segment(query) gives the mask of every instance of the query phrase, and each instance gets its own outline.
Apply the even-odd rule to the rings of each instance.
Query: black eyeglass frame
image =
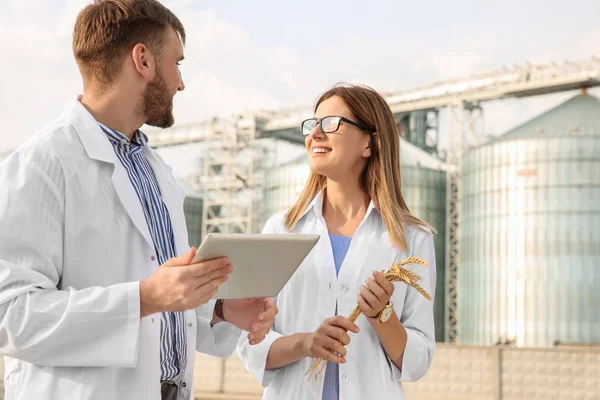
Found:
[[[355,122],[349,119],[342,116],[331,115],[321,118],[310,118],[302,121],[301,128],[301,132],[304,136],[308,136],[312,130],[312,128],[308,133],[304,133],[304,124],[309,121],[316,121],[315,127],[319,126],[320,131],[325,134],[335,133],[339,130],[340,124],[343,121],[361,129],[370,132],[375,132],[375,129],[366,126]],[[322,128],[321,121],[327,118],[338,118],[337,126],[335,130],[329,132],[325,132]]]

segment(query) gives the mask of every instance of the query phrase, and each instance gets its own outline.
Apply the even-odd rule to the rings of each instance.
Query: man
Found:
[[[177,65],[183,60],[184,29],[177,17],[155,0],[96,0],[81,11],[75,23],[72,48],[85,85],[82,99],[69,101],[61,117],[36,135],[0,164],[0,353],[6,356],[5,399],[115,399],[152,400],[165,399],[190,400],[193,396],[193,370],[195,350],[225,358],[233,352],[242,329],[248,331],[248,338],[255,344],[262,340],[273,324],[276,308],[271,299],[210,301],[233,268],[225,258],[192,264],[196,249],[189,249],[183,210],[183,195],[169,168],[147,144],[147,137],[138,129],[145,123],[163,128],[173,124],[172,105],[174,95],[185,88]]]

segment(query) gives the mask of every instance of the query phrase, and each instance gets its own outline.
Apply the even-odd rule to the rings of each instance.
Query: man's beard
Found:
[[[146,119],[145,123],[148,125],[163,128],[168,128],[174,124],[173,108],[172,97],[169,92],[162,72],[159,68],[155,77],[152,81],[148,83],[143,95],[141,107],[142,107],[142,112]]]

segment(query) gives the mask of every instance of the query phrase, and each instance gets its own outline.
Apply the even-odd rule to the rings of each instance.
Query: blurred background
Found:
[[[178,15],[187,29],[186,59],[181,69],[187,89],[175,98],[175,127],[165,130],[145,129],[151,143],[172,166],[187,196],[184,204],[191,246],[197,246],[208,232],[259,232],[267,218],[293,204],[309,174],[299,122],[312,116],[312,106],[320,94],[339,81],[366,84],[384,94],[394,113],[402,138],[400,146],[404,195],[411,210],[438,230],[435,238],[438,281],[434,305],[438,346],[431,371],[419,382],[405,385],[408,399],[490,400],[527,399],[600,399],[600,25],[598,0],[477,2],[466,0],[447,2],[349,1],[255,2],[174,0],[162,2]],[[70,49],[73,22],[86,0],[0,0],[0,159],[59,114],[67,99],[81,93],[81,81]],[[235,357],[222,361],[198,354],[195,391],[198,399],[259,399],[262,390]]]

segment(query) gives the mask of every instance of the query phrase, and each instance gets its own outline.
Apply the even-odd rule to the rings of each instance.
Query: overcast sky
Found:
[[[177,124],[198,121],[214,115],[229,115],[249,109],[265,108],[270,109],[311,104],[319,94],[338,81],[348,81],[368,84],[381,91],[409,88],[445,78],[458,77],[516,64],[588,58],[593,55],[600,56],[600,0],[505,0],[501,2],[463,0],[445,1],[286,1],[210,1],[174,0],[163,2],[180,17],[188,33],[185,62],[182,68],[187,89],[175,97],[175,115]],[[0,0],[0,119],[0,149],[14,147],[58,115],[67,99],[81,92],[81,81],[71,51],[71,34],[76,13],[89,1],[83,0]],[[573,92],[532,99],[495,102],[486,108],[486,133],[498,134],[569,97]]]

